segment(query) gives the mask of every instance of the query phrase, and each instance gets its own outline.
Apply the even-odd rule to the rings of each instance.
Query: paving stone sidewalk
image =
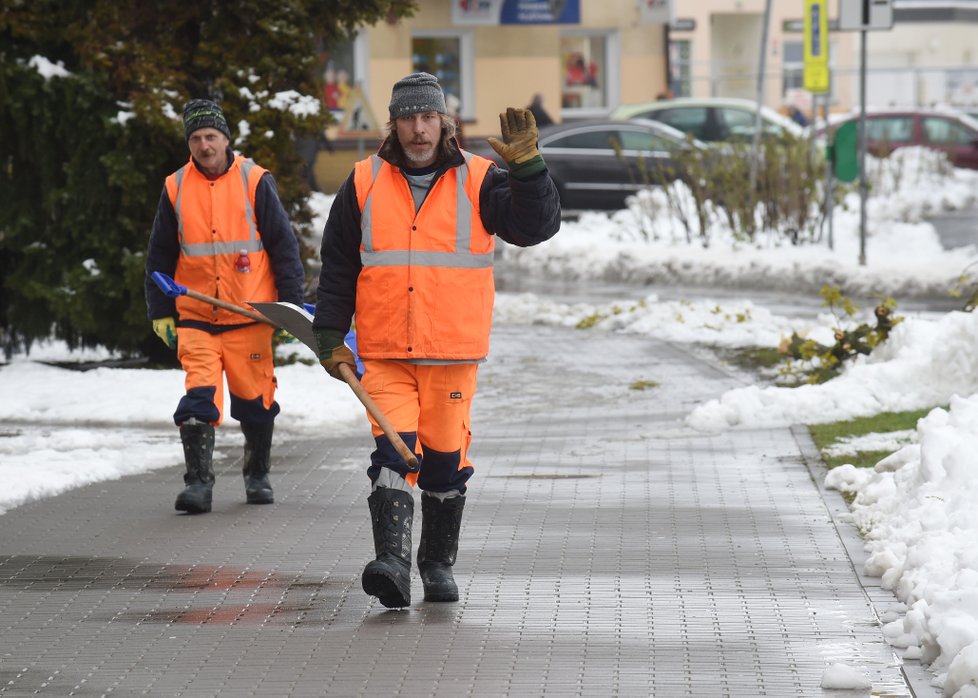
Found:
[[[803,430],[777,429],[704,434],[684,427],[681,420],[694,405],[744,382],[707,356],[651,339],[541,327],[496,326],[491,361],[482,368],[474,418],[476,476],[472,478],[456,571],[462,595],[458,604],[424,604],[416,571],[412,608],[390,612],[362,593],[358,577],[372,550],[364,469],[372,446],[368,436],[277,441],[273,474],[276,505],[245,506],[237,451],[219,463],[213,513],[194,517],[175,514],[172,500],[182,484],[180,466],[82,488],[12,510],[0,518],[0,695],[317,696],[748,696],[935,695],[918,667],[906,667],[883,640],[875,607],[893,600],[853,569],[859,545],[833,521],[843,507],[835,494],[820,492],[811,445]],[[841,693],[820,688],[824,668],[837,661],[856,667],[872,680],[872,690]],[[630,390],[635,381],[655,381],[656,388]]]

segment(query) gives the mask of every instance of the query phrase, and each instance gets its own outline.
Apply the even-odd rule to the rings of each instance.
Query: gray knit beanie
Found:
[[[215,102],[204,99],[194,99],[187,103],[184,110],[183,119],[185,130],[185,137],[189,141],[190,135],[196,130],[209,127],[216,129],[221,132],[230,139],[230,131],[223,110]]]
[[[444,95],[435,76],[425,72],[418,72],[407,76],[394,84],[389,109],[390,120],[417,113],[433,111],[447,115],[447,109]]]

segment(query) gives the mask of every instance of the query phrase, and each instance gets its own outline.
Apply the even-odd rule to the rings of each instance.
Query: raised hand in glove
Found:
[[[345,381],[339,370],[339,364],[348,364],[354,373],[356,373],[356,359],[352,351],[344,343],[345,333],[339,331],[322,328],[313,330],[316,338],[320,362],[329,375],[338,380]]]
[[[546,167],[538,149],[538,131],[534,116],[529,110],[520,108],[507,108],[506,112],[499,114],[502,140],[492,137],[488,138],[489,145],[507,162],[511,175],[519,179],[524,179],[543,170]]]
[[[155,334],[171,349],[175,350],[177,346],[177,335],[174,317],[165,317],[152,320],[152,327]]]

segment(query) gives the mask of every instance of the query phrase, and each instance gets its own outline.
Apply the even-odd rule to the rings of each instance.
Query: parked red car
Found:
[[[875,110],[866,112],[867,151],[878,156],[887,155],[897,148],[908,146],[924,146],[945,152],[955,167],[978,169],[978,121],[966,114],[952,111],[928,110]],[[858,119],[858,115],[835,123],[833,129],[849,121]]]

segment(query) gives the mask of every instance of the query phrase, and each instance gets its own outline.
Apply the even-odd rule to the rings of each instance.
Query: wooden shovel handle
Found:
[[[418,461],[416,456],[407,446],[391,423],[365,390],[348,363],[338,363],[338,369],[342,378],[346,381],[357,397],[381,428],[388,439],[393,445],[398,453],[412,470],[417,470]]]
[[[241,315],[262,323],[278,328],[279,326],[264,315],[237,305],[224,301],[187,288],[186,294],[187,296],[230,311]]]
[[[383,431],[398,453],[412,470],[417,470],[418,462],[416,455],[407,446],[389,420],[368,394],[348,364],[340,362],[339,369],[341,376]],[[278,328],[278,325],[262,314],[187,288],[186,295],[190,297],[236,313],[262,323]]]

